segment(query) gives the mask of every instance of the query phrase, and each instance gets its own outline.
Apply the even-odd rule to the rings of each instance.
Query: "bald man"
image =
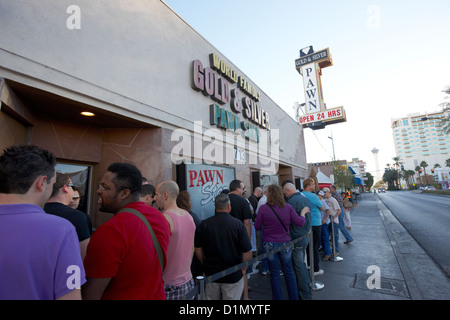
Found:
[[[164,181],[157,186],[155,198],[157,206],[163,213],[170,225],[171,233],[167,255],[167,266],[164,272],[164,284],[166,296],[166,300],[180,300],[195,287],[195,285],[190,268],[194,251],[194,245],[195,225],[192,217],[187,211],[178,207],[176,201],[179,191],[178,185],[173,181]]]

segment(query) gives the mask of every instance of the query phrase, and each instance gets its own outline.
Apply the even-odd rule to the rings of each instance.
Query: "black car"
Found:
[[[378,193],[385,193],[385,189],[383,188],[378,188]]]

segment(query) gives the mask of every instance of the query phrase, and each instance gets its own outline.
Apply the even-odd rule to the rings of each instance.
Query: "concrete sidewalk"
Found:
[[[351,213],[352,227],[350,231],[354,241],[348,245],[344,244],[345,238],[340,233],[339,246],[340,256],[344,260],[339,262],[327,261],[320,261],[320,268],[324,270],[324,274],[314,279],[324,284],[324,289],[317,291],[313,291],[313,300],[407,300],[450,299],[450,281],[435,264],[379,199],[377,195],[370,193],[364,193],[361,197],[356,208],[353,208]],[[271,300],[270,276],[264,276],[259,273],[251,276],[249,283],[250,289],[249,296],[251,300]],[[367,283],[368,278],[374,279],[373,266],[379,270],[380,288],[369,289]],[[281,278],[286,300],[287,294],[283,277]]]

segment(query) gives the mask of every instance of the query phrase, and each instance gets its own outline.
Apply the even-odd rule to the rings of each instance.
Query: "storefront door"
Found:
[[[90,204],[91,200],[90,193],[91,195],[92,166],[88,165],[73,164],[67,163],[58,162],[55,168],[57,172],[68,174],[71,178],[74,185],[79,191],[80,195],[80,203],[77,209],[86,213],[90,216]]]

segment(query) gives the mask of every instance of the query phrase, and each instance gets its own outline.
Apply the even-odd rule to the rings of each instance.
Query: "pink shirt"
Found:
[[[167,265],[164,274],[165,285],[178,286],[186,283],[192,278],[191,269],[191,264],[193,253],[193,249],[195,230],[195,225],[193,220],[189,213],[186,210],[184,215],[180,216],[169,211],[165,211],[164,213],[169,215],[173,221],[173,231],[171,235],[167,252]]]

